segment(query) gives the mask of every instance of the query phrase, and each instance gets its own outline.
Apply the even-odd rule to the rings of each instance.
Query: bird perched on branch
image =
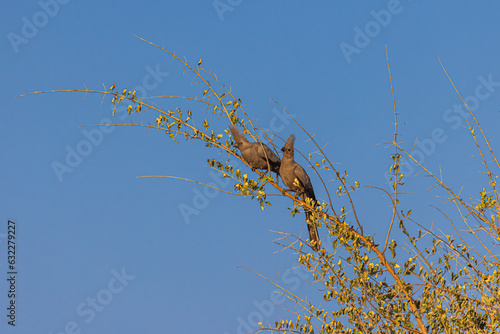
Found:
[[[236,147],[239,149],[244,160],[254,169],[268,170],[268,166],[274,172],[278,174],[280,169],[280,158],[265,144],[258,142],[250,142],[241,131],[232,125],[230,127],[233,138],[236,143]]]
[[[305,202],[307,197],[316,203],[316,199],[311,181],[303,167],[294,161],[294,146],[295,136],[293,133],[288,139],[282,149],[283,153],[279,173],[284,184]],[[313,250],[318,251],[320,248],[320,240],[317,228],[315,222],[310,220],[312,213],[310,209],[305,209],[305,214],[309,233],[309,237]]]

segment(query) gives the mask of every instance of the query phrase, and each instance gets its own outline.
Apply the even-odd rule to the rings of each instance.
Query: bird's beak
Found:
[[[281,150],[283,153],[285,151],[285,147],[282,147]]]

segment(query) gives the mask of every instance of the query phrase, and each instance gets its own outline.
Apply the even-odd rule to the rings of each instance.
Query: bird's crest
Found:
[[[295,140],[295,135],[293,134],[291,134],[289,138],[287,140],[284,146],[284,149],[293,149]]]
[[[245,135],[237,128],[233,125],[230,125],[230,130],[235,141],[238,143],[246,139]]]

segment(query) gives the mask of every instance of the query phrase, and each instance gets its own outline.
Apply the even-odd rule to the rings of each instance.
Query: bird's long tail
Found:
[[[312,249],[315,251],[319,251],[320,247],[320,240],[316,224],[311,218],[312,214],[310,211],[306,210],[305,213],[308,230],[309,234],[309,238],[311,245]]]

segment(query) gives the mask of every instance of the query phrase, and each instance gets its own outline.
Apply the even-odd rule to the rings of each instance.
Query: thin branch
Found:
[[[387,44],[385,42],[386,58],[392,95],[393,100],[394,112],[394,138],[393,142],[394,148],[394,160],[393,171],[394,175],[393,186],[394,193],[393,208],[393,212],[389,228],[387,232],[386,238],[382,252],[385,253],[388,243],[393,225],[395,221],[397,211],[398,197],[399,171],[399,161],[397,141],[397,129],[398,123],[396,105],[395,97],[392,79],[389,61],[388,55]]]
[[[185,178],[172,176],[152,175],[150,176],[137,176],[137,178],[166,178],[177,179],[186,181],[202,185],[211,188],[233,195],[240,196],[246,196],[246,195],[239,193],[230,192],[201,182]]]

